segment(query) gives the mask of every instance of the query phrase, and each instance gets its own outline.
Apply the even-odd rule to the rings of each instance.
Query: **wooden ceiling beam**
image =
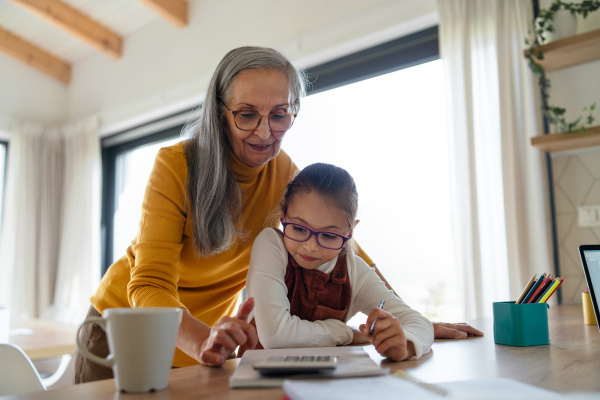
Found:
[[[71,65],[40,48],[24,40],[1,28],[0,29],[0,51],[31,66],[60,81],[69,84],[71,77]]]
[[[187,2],[183,0],[138,0],[142,3],[160,15],[160,16],[179,28],[183,28],[187,26],[188,8]]]
[[[119,59],[122,54],[122,38],[117,34],[68,5],[58,0],[9,0],[16,4],[49,22],[99,51],[115,59]]]

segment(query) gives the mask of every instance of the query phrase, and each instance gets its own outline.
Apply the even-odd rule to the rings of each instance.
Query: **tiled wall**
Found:
[[[586,288],[585,279],[577,247],[582,244],[600,244],[600,227],[582,228],[578,227],[577,207],[583,205],[600,205],[600,149],[595,149],[566,154],[557,154],[552,157],[555,203],[557,223],[561,275],[565,275],[565,280],[562,286],[562,303],[581,303],[581,294]]]

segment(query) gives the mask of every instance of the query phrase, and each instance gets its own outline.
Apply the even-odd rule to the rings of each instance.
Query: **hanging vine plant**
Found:
[[[566,109],[561,107],[553,106],[550,103],[550,93],[551,83],[542,65],[538,61],[544,60],[544,53],[536,51],[536,47],[541,45],[546,40],[546,35],[550,32],[554,32],[553,21],[555,13],[560,10],[565,10],[570,12],[574,15],[580,15],[587,19],[588,14],[597,10],[600,8],[600,0],[585,0],[580,3],[569,3],[559,0],[555,0],[552,4],[549,9],[541,9],[537,18],[533,20],[532,27],[529,31],[531,38],[526,38],[525,43],[530,47],[526,50],[525,55],[529,62],[529,66],[533,73],[538,78],[538,82],[541,92],[541,110],[548,123],[553,127],[555,132],[562,132],[566,133],[580,131],[583,135],[585,132],[585,125],[590,126],[594,121],[593,112],[597,103],[583,109],[588,115],[578,117],[577,119],[571,122],[567,122],[565,115]]]

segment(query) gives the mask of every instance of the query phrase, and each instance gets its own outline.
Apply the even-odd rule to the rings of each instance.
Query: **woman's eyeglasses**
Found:
[[[333,250],[338,250],[342,248],[346,242],[352,238],[352,234],[345,236],[333,232],[325,231],[315,231],[303,225],[285,221],[282,214],[280,221],[283,227],[283,234],[289,239],[299,242],[305,242],[313,235],[317,237],[317,242],[321,247]]]
[[[263,117],[268,118],[268,124],[271,131],[281,133],[289,130],[292,126],[297,114],[289,113],[281,111],[276,111],[266,116],[264,116],[253,110],[248,110],[232,111],[220,98],[219,100],[234,117],[234,121],[237,128],[244,131],[252,131],[259,127]]]

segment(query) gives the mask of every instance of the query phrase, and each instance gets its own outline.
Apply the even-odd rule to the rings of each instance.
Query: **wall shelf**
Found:
[[[531,138],[531,144],[541,150],[548,152],[555,152],[596,146],[600,146],[600,126],[595,126],[593,127],[587,127],[583,136],[580,132],[568,133],[557,133],[538,136]]]
[[[551,42],[547,44],[536,47],[534,51],[544,53],[544,60],[537,60],[547,72],[575,65],[600,59],[600,29],[599,29]]]
[[[547,72],[600,59],[600,29],[596,29],[591,31],[554,41],[547,44],[535,47],[535,53],[542,52],[544,55],[544,60],[537,60]],[[566,133],[558,133],[538,136],[531,138],[531,144],[541,150],[548,152],[555,152],[596,146],[600,146],[600,126],[586,128],[584,136],[580,132]]]

